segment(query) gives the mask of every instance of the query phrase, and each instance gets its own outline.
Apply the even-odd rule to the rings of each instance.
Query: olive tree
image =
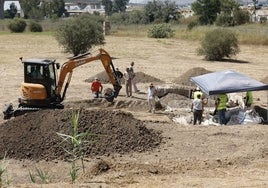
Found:
[[[239,52],[238,41],[235,35],[232,31],[225,29],[214,29],[214,30],[207,32],[204,38],[201,43],[201,46],[198,50],[198,55],[204,55],[206,60],[213,61],[219,61],[223,59],[225,57],[229,58],[233,55],[235,55]]]
[[[103,22],[100,18],[100,17],[88,14],[83,14],[83,15],[73,18],[71,18],[67,20],[61,24],[56,32],[56,36],[55,34],[56,39],[60,45],[64,47],[64,52],[69,53],[73,53],[74,57],[82,53],[85,53],[89,51],[92,47],[97,45],[104,44],[104,37],[102,24]]]

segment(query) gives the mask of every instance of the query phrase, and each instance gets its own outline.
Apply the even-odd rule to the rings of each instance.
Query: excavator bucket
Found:
[[[105,99],[109,102],[113,102],[114,98],[115,98],[114,93],[114,92],[111,88],[107,88],[106,90],[105,88],[104,95]]]
[[[120,89],[121,91],[122,86],[118,84],[117,84],[115,85],[114,86],[114,90],[110,88],[106,88],[104,91],[104,95],[105,99],[109,102],[113,102],[114,98],[116,98],[118,96]]]
[[[15,117],[25,114],[29,112],[34,112],[40,110],[39,108],[32,108],[24,107],[20,107],[16,109],[13,108],[13,104],[11,103],[9,104],[8,104],[6,108],[5,108],[3,112],[4,116],[4,120],[10,119],[11,117]]]
[[[5,119],[10,119],[14,114],[14,109],[12,103],[11,103],[7,105],[3,112],[4,114],[4,119],[7,120]]]

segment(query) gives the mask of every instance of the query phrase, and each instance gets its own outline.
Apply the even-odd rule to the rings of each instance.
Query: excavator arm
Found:
[[[113,101],[113,99],[117,97],[122,86],[121,86],[119,82],[116,74],[114,73],[115,71],[114,65],[113,65],[111,56],[104,49],[100,48],[99,53],[93,56],[88,53],[73,57],[62,65],[59,76],[57,88],[56,93],[59,96],[61,96],[61,101],[64,100],[67,89],[70,83],[73,71],[75,68],[83,65],[93,61],[100,60],[108,76],[110,81],[113,86],[113,91],[109,90],[104,95],[107,100],[111,102]],[[63,86],[64,84],[65,82],[65,86]]]

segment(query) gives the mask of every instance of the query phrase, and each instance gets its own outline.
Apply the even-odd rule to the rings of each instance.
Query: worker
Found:
[[[200,99],[202,100],[202,113],[203,115],[204,107],[205,106],[206,106],[208,102],[208,98],[204,98],[204,94],[203,93],[200,89],[201,88],[197,87],[196,88],[193,95],[195,96],[192,98],[197,99],[198,97],[196,96],[200,95]]]
[[[91,86],[91,90],[94,95],[94,98],[98,98],[101,97],[101,92],[102,94],[103,87],[99,79],[96,77],[92,83]]]
[[[196,125],[198,119],[199,126],[200,125],[202,121],[203,109],[203,100],[201,98],[201,94],[197,94],[197,98],[193,100],[191,107],[191,112],[193,112],[193,118],[194,116],[193,124]]]
[[[131,62],[129,69],[130,73],[131,83],[133,87],[134,92],[136,93],[140,92],[139,91],[136,84],[136,75],[134,71],[134,62]]]
[[[156,113],[155,112],[155,103],[156,103],[155,99],[157,90],[156,89],[153,83],[150,83],[148,90],[148,105],[149,109],[148,112]]]
[[[123,73],[118,69],[120,68],[116,68],[115,70],[115,74],[120,85],[121,85],[121,81],[123,77]]]
[[[126,94],[127,97],[132,97],[132,87],[131,83],[130,72],[129,68],[126,68],[126,70],[123,75],[123,76],[125,80]]]
[[[252,91],[247,91],[246,93],[246,97],[244,98],[245,100],[245,106],[249,108],[249,106],[250,108],[253,102],[253,96]]]
[[[219,117],[219,124],[222,125],[226,125],[227,121],[226,122],[226,117],[225,115],[227,106],[228,98],[226,94],[219,94],[219,95],[216,101],[215,102],[215,106],[216,104],[215,108]]]

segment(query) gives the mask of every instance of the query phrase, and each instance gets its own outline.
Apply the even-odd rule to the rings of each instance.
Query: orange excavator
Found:
[[[21,85],[20,89],[21,93],[21,98],[18,99],[19,104],[17,109],[14,109],[12,104],[7,105],[3,112],[4,114],[4,119],[8,119],[13,116],[15,117],[23,114],[27,112],[35,111],[46,108],[56,108],[61,109],[65,107],[62,103],[65,97],[67,89],[70,83],[73,71],[76,68],[83,65],[96,60],[100,60],[108,76],[110,81],[114,89],[108,88],[104,91],[104,96],[107,101],[111,102],[118,96],[119,92],[122,87],[116,74],[115,68],[112,62],[112,59],[108,52],[103,49],[99,49],[97,55],[92,55],[89,53],[82,54],[71,58],[60,67],[60,64],[55,61],[57,60],[41,59],[35,59],[21,60],[24,66],[24,81]],[[56,71],[60,69],[59,73]]]

